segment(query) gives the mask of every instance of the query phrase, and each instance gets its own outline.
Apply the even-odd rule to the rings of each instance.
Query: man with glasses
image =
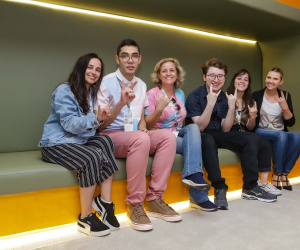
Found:
[[[225,182],[225,179],[221,177],[221,173],[219,165],[218,154],[218,148],[225,148],[240,153],[243,175],[243,186],[242,197],[244,198],[269,202],[276,201],[277,196],[266,192],[257,184],[258,176],[257,149],[257,143],[256,138],[252,133],[234,132],[230,132],[234,119],[235,106],[237,91],[232,95],[228,95],[221,91],[224,84],[227,72],[227,66],[219,59],[215,58],[208,61],[202,66],[203,74],[203,78],[206,84],[198,88],[189,94],[186,101],[186,105],[187,115],[186,124],[195,123],[199,126],[201,132],[202,146],[202,157],[204,165],[208,173],[208,178],[214,188],[214,200],[219,209],[228,210],[228,205],[226,195],[228,187]]]
[[[125,39],[120,44],[117,49],[116,61],[119,65],[119,70],[104,77],[97,95],[97,101],[94,105],[94,108],[103,107],[112,102],[110,115],[99,128],[101,133],[109,135],[115,143],[115,156],[118,158],[126,158],[127,184],[128,197],[126,197],[127,211],[127,219],[130,225],[133,229],[142,231],[151,230],[153,226],[146,213],[143,207],[144,198],[147,212],[152,216],[160,218],[166,221],[181,221],[181,216],[163,201],[163,196],[174,160],[176,151],[176,138],[171,131],[165,130],[147,130],[144,118],[144,111],[146,106],[148,106],[148,100],[146,95],[147,87],[145,83],[135,75],[141,60],[140,50],[138,44],[134,41],[130,39]],[[147,192],[146,190],[146,173],[149,155],[155,153],[151,173],[151,178]]]

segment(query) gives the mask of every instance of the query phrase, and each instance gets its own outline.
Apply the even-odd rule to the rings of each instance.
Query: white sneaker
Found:
[[[259,178],[257,182],[258,184],[258,186],[262,187],[263,185],[261,181],[260,180]]]
[[[282,194],[281,190],[277,189],[276,187],[269,183],[265,183],[267,184],[262,184],[262,186],[261,187],[267,192],[278,196]]]

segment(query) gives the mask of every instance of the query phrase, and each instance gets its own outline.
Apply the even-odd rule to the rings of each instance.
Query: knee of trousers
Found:
[[[132,140],[131,147],[137,148],[139,150],[137,151],[145,152],[148,156],[150,149],[150,144],[151,146],[150,138],[147,133],[142,132],[138,131],[140,132],[134,133],[132,136],[134,137],[130,140]]]
[[[253,148],[253,149],[257,149],[258,147],[258,136],[256,134],[252,133],[243,133],[242,136],[240,136],[241,143],[245,146]]]
[[[99,138],[104,137],[105,137],[106,141],[108,142],[107,146],[108,146],[114,151],[115,148],[114,143],[111,137],[105,134],[101,134],[101,137]],[[102,139],[98,139],[100,140]]]
[[[287,135],[292,139],[288,139],[293,141],[295,145],[300,145],[300,134],[295,132],[291,132]]]
[[[174,152],[175,155],[176,151],[176,146],[177,144],[176,137],[173,132],[170,131],[165,129],[160,129],[159,132],[160,133],[159,144],[164,147],[168,147],[168,149],[172,151],[169,152]]]
[[[278,131],[278,133],[276,135],[276,143],[279,143],[285,147],[287,142],[288,142],[288,134],[286,132],[282,131]]]
[[[211,136],[207,134],[202,134],[201,138],[202,140],[202,150],[208,150],[213,149],[217,150],[218,148],[217,144],[215,142],[214,138]]]
[[[199,126],[193,123],[194,124],[190,124],[183,128],[187,131],[184,133],[187,133],[192,136],[195,137],[200,137],[201,140],[201,135],[200,131]]]

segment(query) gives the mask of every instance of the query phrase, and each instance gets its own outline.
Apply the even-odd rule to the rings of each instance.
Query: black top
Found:
[[[204,111],[207,104],[207,97],[208,93],[207,90],[206,85],[204,85],[191,92],[188,96],[186,100],[186,106],[187,114],[185,122],[186,125],[193,123],[191,118],[195,116],[201,116]],[[218,97],[215,105],[212,112],[211,118],[209,123],[203,132],[212,132],[223,131],[221,125],[221,121],[226,117],[228,110],[228,105],[227,98],[224,92],[222,90]]]
[[[288,92],[284,91],[283,92],[284,96],[286,99],[288,106],[290,110],[293,115],[293,117],[287,120],[284,119],[284,117],[283,117],[284,127],[284,131],[288,131],[287,127],[292,127],[295,123],[295,118],[293,110],[291,96]],[[256,125],[255,130],[256,128],[257,130],[260,119],[260,111],[262,104],[263,100],[264,92],[266,88],[262,89],[253,93],[253,98],[256,102],[257,103],[258,115],[256,119]],[[281,97],[281,90],[277,89],[279,97],[280,95]],[[286,97],[287,94],[287,99]]]

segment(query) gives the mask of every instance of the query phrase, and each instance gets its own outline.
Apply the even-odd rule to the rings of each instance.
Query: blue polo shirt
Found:
[[[187,112],[186,121],[186,125],[193,123],[191,118],[195,116],[201,116],[204,111],[207,104],[207,97],[208,93],[207,90],[206,85],[204,85],[191,92],[188,96],[186,100],[186,108]],[[222,90],[218,97],[212,113],[210,122],[203,132],[209,133],[210,132],[223,132],[221,125],[221,121],[226,117],[228,110],[228,105],[227,98],[224,92]]]

